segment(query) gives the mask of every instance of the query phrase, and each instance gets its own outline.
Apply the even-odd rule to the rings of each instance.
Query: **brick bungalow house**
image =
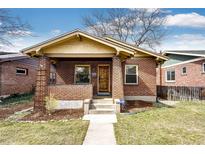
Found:
[[[75,108],[84,106],[85,114],[90,113],[100,113],[106,110],[109,111],[115,112],[118,108],[116,104],[120,99],[131,100],[135,100],[156,101],[156,68],[157,64],[167,59],[166,57],[137,47],[111,38],[105,38],[93,36],[80,30],[76,30],[69,33],[64,34],[36,45],[23,49],[22,52],[32,57],[39,57],[39,63],[37,77],[34,109],[37,111],[45,111],[45,106],[44,97],[52,95],[59,101],[59,108]],[[108,110],[107,106],[111,106],[110,110]]]
[[[166,86],[177,86],[198,87],[205,87],[205,51],[197,50],[181,50],[179,51],[176,50],[172,51],[166,51],[162,54],[170,58],[161,65],[161,69],[157,67],[157,85]]]
[[[0,56],[0,97],[2,97],[7,96],[13,94],[26,93],[31,91],[34,87],[35,86],[37,65],[38,64],[37,60],[33,59],[32,59],[29,57],[19,53],[14,53],[10,54],[2,52]]]

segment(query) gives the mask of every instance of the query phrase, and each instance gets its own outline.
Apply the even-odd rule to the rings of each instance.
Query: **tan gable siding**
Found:
[[[58,44],[56,44],[50,47],[43,49],[43,53],[48,54],[56,53],[69,54],[113,54],[117,51],[116,50],[110,47],[106,46],[94,41],[90,40],[86,38],[82,37],[81,39],[77,38],[73,38],[71,39]]]

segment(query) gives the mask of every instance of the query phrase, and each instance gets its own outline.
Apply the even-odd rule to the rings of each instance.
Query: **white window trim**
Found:
[[[22,68],[16,67],[16,75],[21,75],[26,76],[28,73],[28,69],[24,68]],[[26,72],[24,73],[17,73],[17,70],[24,70]]]
[[[91,65],[85,64],[80,65],[82,64],[77,64],[75,65],[74,76],[74,84],[80,85],[84,85],[92,83],[91,82]],[[89,83],[76,83],[76,67],[82,67],[83,66],[88,66],[89,68],[89,80],[90,78]]]
[[[185,66],[184,65],[181,69],[181,75],[187,75],[187,67]],[[186,68],[186,73],[183,73],[183,68]]]
[[[168,70],[166,70],[165,73],[165,78],[167,83],[171,83],[176,82],[176,71],[173,69],[174,70],[170,69]],[[167,80],[167,72],[170,71],[175,71],[175,80]]]
[[[202,73],[205,73],[205,62],[203,62],[202,65]]]
[[[126,85],[138,85],[139,83],[138,78],[139,80],[138,75],[138,65],[127,64],[125,65],[124,76],[124,80],[125,78],[124,83]],[[136,68],[136,81],[138,82],[134,83],[126,83],[126,66],[135,66]]]

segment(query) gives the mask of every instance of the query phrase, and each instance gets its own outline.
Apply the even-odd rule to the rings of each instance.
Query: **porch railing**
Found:
[[[56,99],[63,100],[78,100],[91,99],[93,95],[93,88],[92,84],[80,85],[70,84],[72,85],[49,85],[48,87],[50,96],[52,93]]]

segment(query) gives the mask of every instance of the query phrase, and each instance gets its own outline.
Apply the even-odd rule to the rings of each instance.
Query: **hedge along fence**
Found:
[[[190,101],[201,100],[205,100],[205,87],[193,87],[177,86],[157,86],[157,97],[158,97],[162,99],[177,101]]]

